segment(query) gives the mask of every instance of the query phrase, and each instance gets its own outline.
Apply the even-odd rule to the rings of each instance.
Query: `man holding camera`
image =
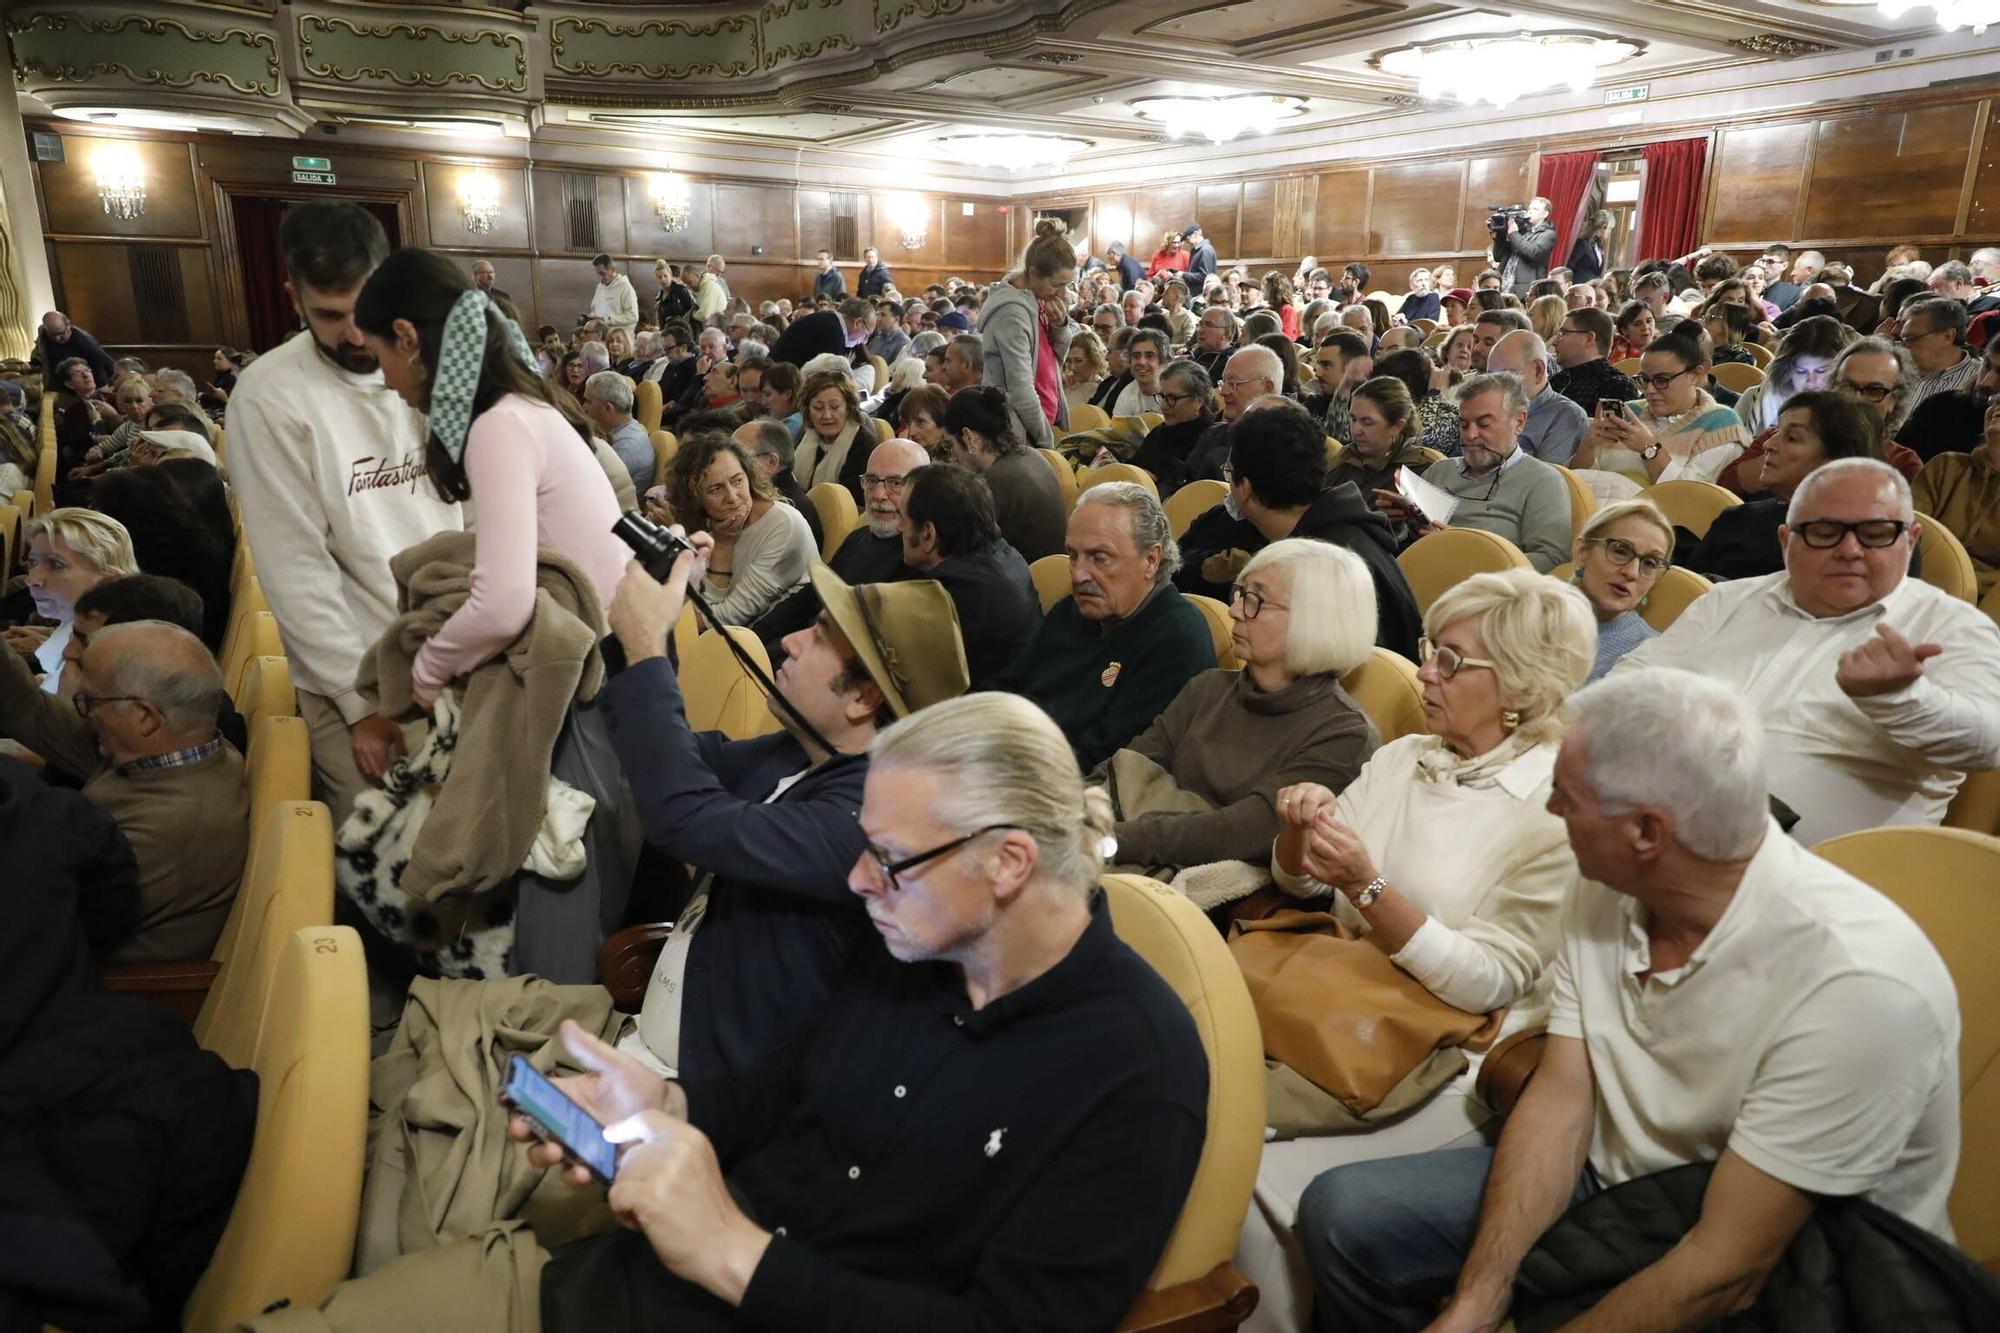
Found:
[[[1501,273],[1503,290],[1525,297],[1531,285],[1547,276],[1556,242],[1556,227],[1548,220],[1552,205],[1547,198],[1538,196],[1530,199],[1524,213],[1514,209],[1499,210],[1488,220],[1488,228],[1493,234],[1492,256]]]

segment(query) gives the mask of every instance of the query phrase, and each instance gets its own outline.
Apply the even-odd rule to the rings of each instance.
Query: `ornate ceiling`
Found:
[[[1036,133],[1063,136],[1088,163],[1133,165],[1158,152],[1168,130],[1144,114],[1149,100],[1250,92],[1291,99],[1266,138],[1273,144],[1321,140],[1435,112],[1383,58],[1400,48],[1480,35],[1578,33],[1622,38],[1621,58],[1599,71],[1605,87],[1743,67],[1745,81],[1782,80],[1785,63],[1932,33],[1927,9],[1892,23],[1871,7],[1806,0],[1544,0],[1500,5],[1419,0],[767,0],[754,3],[427,5],[348,0],[197,0],[193,2],[13,3],[5,19],[19,86],[37,109],[110,120],[280,134],[309,133],[317,123],[446,128],[569,142],[722,144],[875,159],[864,171],[941,158],[968,135]]]

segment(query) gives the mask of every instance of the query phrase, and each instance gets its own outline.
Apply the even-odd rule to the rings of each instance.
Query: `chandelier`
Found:
[[[935,139],[936,147],[949,159],[980,167],[1015,172],[1036,167],[1065,165],[1072,157],[1092,146],[1089,140],[1066,136],[1034,134],[958,134]]]
[[[648,177],[650,199],[653,210],[663,230],[670,233],[681,231],[688,227],[691,216],[691,198],[687,183],[678,172],[653,173]]]
[[[1370,63],[1388,73],[1417,81],[1419,97],[1428,100],[1450,99],[1469,105],[1481,102],[1504,107],[1519,97],[1564,87],[1581,94],[1605,67],[1630,59],[1645,48],[1636,40],[1572,32],[1519,34],[1470,36],[1408,46],[1379,53]]]
[[[136,155],[129,150],[114,149],[99,155],[93,165],[97,190],[105,213],[122,220],[132,220],[144,214],[147,196],[144,174]]]
[[[1198,136],[1217,144],[1245,135],[1268,135],[1279,123],[1303,116],[1308,108],[1304,99],[1295,96],[1238,94],[1234,95],[1149,97],[1135,100],[1130,104],[1135,115],[1162,124],[1170,138]]]
[[[462,178],[460,185],[460,206],[465,230],[475,234],[485,234],[491,231],[500,209],[500,193],[497,180],[485,172],[473,172]]]
[[[891,223],[900,233],[900,243],[905,250],[915,251],[923,248],[928,242],[929,205],[922,198],[912,195],[894,195],[887,200],[887,212]]]
[[[1975,35],[1983,34],[1989,25],[2000,24],[2000,0],[1930,0],[1939,26],[1947,30],[1969,27]],[[1921,7],[1913,0],[1879,0],[1878,9],[1886,18],[1899,19],[1912,8]]]

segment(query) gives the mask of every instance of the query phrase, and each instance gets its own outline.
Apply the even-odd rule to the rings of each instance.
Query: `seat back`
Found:
[[[1181,1214],[1147,1286],[1152,1291],[1196,1280],[1231,1259],[1250,1199],[1262,1151],[1266,1112],[1262,1038],[1247,987],[1220,934],[1185,895],[1146,877],[1109,873],[1101,878],[1115,928],[1120,938],[1154,968],[1189,1008],[1208,1060],[1207,1126],[1201,1155]]]
[[[635,387],[633,415],[649,433],[660,429],[664,408],[663,394],[658,382],[649,380],[641,380]]]
[[[889,422],[884,418],[877,417],[872,419],[876,438],[878,443],[885,443],[894,438],[894,431]]]
[[[1110,425],[1111,418],[1102,408],[1089,404],[1084,404],[1069,408],[1069,429],[1074,432],[1102,429]]]
[[[240,582],[233,582],[229,622],[217,658],[219,665],[239,660],[246,655],[242,647],[243,636],[249,631],[248,618],[259,612],[270,612],[270,607],[261,587],[261,581],[253,574],[246,574]],[[247,543],[239,541],[239,550],[248,551]],[[225,684],[232,684],[229,677],[225,674]]]
[[[649,433],[655,456],[655,468],[652,485],[657,486],[665,485],[677,447],[677,439],[673,433],[660,429],[653,429]]]
[[[1075,467],[1055,449],[1041,448],[1036,451],[1052,469],[1056,476],[1058,487],[1062,494],[1066,513],[1073,509],[1079,492]]]
[[[1201,612],[1209,628],[1218,666],[1230,669],[1240,669],[1242,664],[1234,651],[1232,634],[1233,624],[1228,606],[1218,599],[1198,594],[1184,594],[1185,598]]]
[[[1638,372],[1640,364],[1640,357],[1635,356],[1625,358],[1613,363],[1614,369],[1628,376],[1634,375]]]
[[[1418,678],[1416,665],[1392,650],[1377,646],[1372,649],[1370,658],[1340,678],[1342,686],[1374,724],[1382,744],[1410,735],[1428,733],[1422,685]]]
[[[287,659],[281,656],[259,656],[246,662],[235,698],[237,709],[244,717],[247,725],[254,728],[261,719],[268,717],[288,717],[296,715],[296,697],[289,675]]]
[[[1157,428],[1164,423],[1163,413],[1148,411],[1139,414],[1139,418],[1147,432]]]
[[[1045,615],[1072,593],[1069,557],[1065,554],[1053,554],[1033,561],[1028,568]]]
[[[1944,821],[1947,827],[2000,836],[2000,770],[1985,770],[1968,773],[1949,806]]]
[[[835,551],[860,522],[859,506],[846,486],[833,482],[822,482],[811,487],[807,494],[819,517],[823,535],[821,555],[823,560],[830,560]]]
[[[249,750],[245,757],[245,779],[251,813],[252,842],[264,835],[264,820],[269,811],[281,803],[311,800],[311,741],[309,724],[294,714],[267,713],[249,721]]]
[[[1157,498],[1158,494],[1157,481],[1144,469],[1128,463],[1110,463],[1098,468],[1087,468],[1080,472],[1077,479],[1079,498],[1094,485],[1110,482],[1131,482],[1141,486]]]
[[[1515,545],[1503,537],[1479,529],[1459,527],[1433,531],[1412,543],[1397,558],[1422,613],[1445,591],[1474,574],[1532,567],[1527,558]]]
[[[1560,464],[1553,464],[1569,491],[1573,534],[1579,532],[1598,506],[1597,498],[1587,483],[1568,467]]]
[[[680,674],[686,716],[692,729],[720,731],[731,739],[747,739],[776,729],[777,723],[770,713],[760,687],[743,671],[723,636],[712,631],[699,635],[693,647],[683,659]],[[743,627],[729,626],[724,629],[768,673],[768,655],[754,633]]]
[[[1219,480],[1202,479],[1186,483],[1165,502],[1164,508],[1173,535],[1177,538],[1184,534],[1195,518],[1225,501],[1229,487]]]
[[[1765,373],[1759,366],[1745,363],[1716,363],[1711,368],[1711,374],[1716,383],[1739,394],[1764,381]]]
[[[234,640],[225,643],[225,648],[219,659],[225,687],[233,699],[238,695],[246,665],[257,656],[285,656],[276,620],[272,613],[267,610],[248,612],[239,618]]]
[[[870,353],[868,359],[876,375],[875,390],[878,394],[887,392],[890,367],[883,357]]]
[[[2000,1257],[2000,1193],[1992,1185],[2000,1176],[2000,970],[1992,964],[1992,941],[2000,932],[2000,839],[1956,829],[1896,825],[1843,835],[1817,845],[1815,853],[1886,894],[1918,924],[1941,956],[1956,988],[1961,1022],[1959,1055],[1961,1104],[1960,1158],[1948,1210],[1959,1245],[1980,1262]]]
[[[1768,368],[1774,358],[1774,351],[1760,344],[1754,343],[1744,343],[1743,346],[1760,368]]]
[[[1705,536],[1717,515],[1724,510],[1742,504],[1741,498],[1720,485],[1695,479],[1678,479],[1655,484],[1642,490],[1637,497],[1652,501],[1672,523],[1685,528],[1699,536]]]
[[[250,544],[243,537],[238,523],[237,542],[230,575],[230,586],[232,597],[232,611],[239,603],[235,600],[241,597],[247,584],[255,578],[255,566]]]
[[[54,507],[53,489],[55,484],[58,458],[56,449],[52,443],[46,440],[38,457],[34,477],[34,495],[37,513],[42,513]],[[44,392],[45,404],[53,401],[53,393]]]
[[[349,1273],[357,1233],[368,1107],[369,1047],[367,980],[359,936],[351,928],[325,925],[293,930],[277,946],[268,1019],[247,1063],[259,1076],[258,1114],[253,1146],[228,1224],[183,1314],[189,1333],[220,1333],[254,1317],[281,1300],[306,1309],[320,1304]]]
[[[1678,567],[1670,567],[1659,579],[1639,609],[1642,619],[1654,629],[1663,632],[1675,622],[1691,602],[1714,586],[1710,580],[1692,571]],[[1563,582],[1569,582],[1575,571],[1574,563],[1564,563],[1551,570],[1549,576]]]
[[[1926,515],[1917,514],[1921,529],[1918,545],[1922,580],[1957,598],[1970,602],[1977,602],[1977,583],[1974,568],[1968,552],[1958,537],[1941,523]]]

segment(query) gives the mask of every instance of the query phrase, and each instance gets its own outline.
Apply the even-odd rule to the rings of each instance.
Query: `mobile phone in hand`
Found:
[[[519,1054],[511,1059],[508,1077],[499,1095],[502,1104],[529,1120],[537,1137],[560,1147],[602,1182],[608,1185],[618,1169],[616,1147],[605,1138],[602,1125]]]

